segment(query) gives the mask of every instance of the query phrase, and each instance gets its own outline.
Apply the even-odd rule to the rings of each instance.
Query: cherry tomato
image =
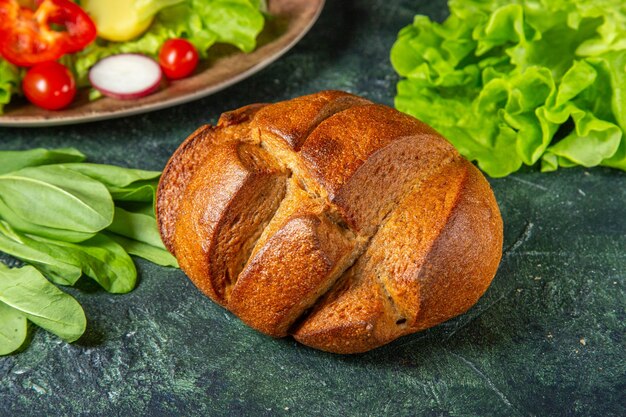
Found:
[[[75,97],[76,91],[76,86],[74,78],[68,69],[63,65],[55,61],[51,61],[32,66],[27,72],[22,82],[22,88],[25,95],[30,102],[40,107],[50,110],[59,110],[69,105]]]
[[[162,47],[159,54],[159,63],[167,77],[171,79],[179,79],[189,76],[197,66],[199,58],[198,53],[194,46],[188,40],[176,38],[167,40]]]

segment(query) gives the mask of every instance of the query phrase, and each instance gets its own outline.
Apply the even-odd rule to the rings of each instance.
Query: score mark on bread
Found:
[[[325,91],[274,104],[256,104],[223,114],[216,127],[202,126],[181,144],[164,169],[157,195],[157,219],[164,244],[177,258],[182,269],[202,292],[234,313],[250,326],[275,338],[290,335],[303,344],[335,353],[355,353],[370,350],[405,335],[436,325],[469,309],[485,292],[495,274],[502,252],[502,220],[491,189],[482,174],[434,130],[412,117],[341,91]]]

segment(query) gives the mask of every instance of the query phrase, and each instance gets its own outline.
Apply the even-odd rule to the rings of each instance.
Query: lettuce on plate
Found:
[[[88,69],[103,57],[119,53],[140,53],[155,57],[163,43],[170,38],[182,37],[194,44],[202,57],[206,57],[206,53],[209,47],[218,42],[231,44],[245,52],[250,52],[256,48],[256,38],[264,26],[264,17],[263,13],[265,2],[261,0],[184,0],[179,3],[160,11],[147,31],[137,38],[126,42],[110,42],[99,40],[82,51],[74,55],[71,64],[81,85],[86,84]]]
[[[207,50],[215,43],[225,43],[233,45],[244,52],[250,52],[256,48],[256,38],[265,25],[266,0],[182,0],[175,5],[165,8],[158,13],[147,31],[135,39],[124,42],[111,42],[99,39],[82,51],[61,58],[61,62],[74,72],[79,86],[88,86],[88,70],[102,58],[119,53],[141,53],[149,56],[156,57],[162,44],[169,38],[184,37],[194,44],[203,58],[207,56]],[[12,95],[20,93],[20,85],[24,72],[0,58],[0,116],[3,112],[4,107],[11,99]],[[98,99],[99,95],[94,89],[90,97]]]
[[[397,85],[396,107],[432,125],[451,141],[463,155],[476,162],[490,176],[501,177],[516,171],[523,165],[532,165],[540,161],[542,171],[552,171],[561,167],[602,165],[626,170],[626,4],[621,0],[449,0],[450,16],[442,23],[437,23],[424,16],[416,16],[413,23],[401,30],[391,52],[391,61],[395,69],[403,78]]]
[[[3,113],[4,106],[10,102],[12,94],[20,90],[20,72],[15,66],[0,58],[0,114]]]

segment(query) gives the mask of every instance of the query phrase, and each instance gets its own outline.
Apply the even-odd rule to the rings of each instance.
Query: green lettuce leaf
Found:
[[[424,16],[416,16],[413,23],[401,30],[391,52],[391,62],[402,79],[398,82],[395,104],[397,108],[430,124],[445,136],[465,155],[491,176],[500,177],[516,171],[523,165],[533,165],[540,161],[543,172],[578,165],[589,166],[603,165],[626,170],[626,5],[620,0],[521,0],[514,2],[506,0],[449,0],[450,17],[442,23],[437,23]]]
[[[19,91],[21,78],[19,70],[15,66],[0,58],[0,114],[2,114],[5,105],[9,103],[13,94]]]

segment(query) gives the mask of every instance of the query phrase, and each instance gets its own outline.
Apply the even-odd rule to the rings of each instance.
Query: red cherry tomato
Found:
[[[171,79],[179,79],[189,76],[197,66],[199,58],[198,53],[194,46],[188,40],[176,38],[167,40],[163,45],[159,54],[159,63],[167,77]]]
[[[51,61],[35,65],[30,68],[26,74],[22,82],[22,88],[25,95],[29,101],[38,106],[50,110],[59,110],[69,105],[75,97],[76,91],[76,86],[74,78],[68,69],[63,65],[55,61]]]

